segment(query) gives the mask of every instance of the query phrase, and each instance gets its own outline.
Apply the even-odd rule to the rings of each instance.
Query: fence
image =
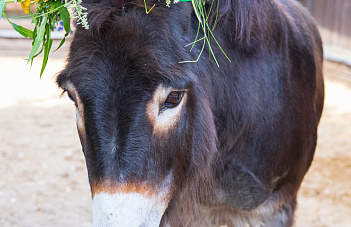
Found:
[[[320,28],[321,33],[325,44],[330,45],[337,46],[351,51],[351,0],[301,0],[302,4],[306,6],[309,10],[316,20]]]

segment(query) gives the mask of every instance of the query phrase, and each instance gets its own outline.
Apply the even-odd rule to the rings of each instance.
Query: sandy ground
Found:
[[[36,226],[91,226],[91,200],[87,175],[85,164],[75,126],[75,114],[74,105],[65,97],[59,98],[61,92],[56,86],[53,77],[64,65],[63,57],[65,52],[49,60],[48,68],[42,80],[39,80],[40,61],[35,61],[31,72],[24,59],[15,53],[13,57],[3,57],[7,55],[4,51],[0,51],[0,226],[4,227],[11,226],[31,227]],[[351,226],[351,99],[351,83],[335,79],[330,72],[326,74],[326,95],[325,108],[319,130],[319,139],[315,159],[311,168],[306,177],[299,194],[299,207],[296,214],[296,226]],[[329,66],[329,71],[335,73],[334,66]]]

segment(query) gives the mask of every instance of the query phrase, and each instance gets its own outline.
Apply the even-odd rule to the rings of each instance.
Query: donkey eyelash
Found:
[[[72,96],[68,90],[63,90],[63,91],[60,96],[60,98],[63,97],[63,96],[66,92],[68,97],[72,102],[74,102],[77,107],[77,103],[74,97],[75,96]]]
[[[67,91],[68,90],[63,90],[61,94],[60,93],[59,98],[62,98]]]

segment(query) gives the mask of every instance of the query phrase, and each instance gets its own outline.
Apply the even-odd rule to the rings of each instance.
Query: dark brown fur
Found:
[[[317,139],[317,127],[323,107],[322,45],[317,28],[308,13],[294,0],[219,0],[219,15],[214,34],[232,62],[227,61],[217,46],[211,42],[220,67],[208,59],[209,51],[207,47],[198,63],[179,64],[180,60],[195,60],[203,44],[199,41],[191,52],[184,46],[195,39],[198,23],[190,3],[178,3],[166,9],[164,2],[148,1],[149,7],[155,4],[155,8],[146,16],[142,0],[127,1],[115,0],[89,0],[84,2],[89,12],[89,30],[78,27],[71,48],[67,66],[58,77],[58,85],[63,86],[68,80],[75,85],[84,105],[86,139],[82,143],[88,169],[90,183],[95,184],[107,179],[114,182],[146,182],[158,186],[169,171],[173,171],[174,182],[171,200],[161,222],[162,226],[208,226],[213,225],[244,226],[248,225],[291,226],[296,205],[296,195],[302,180],[312,161]],[[160,139],[152,135],[152,126],[145,116],[145,105],[159,84],[180,89],[187,89],[188,99],[179,122],[168,137]],[[216,17],[212,16],[209,24],[214,25]]]

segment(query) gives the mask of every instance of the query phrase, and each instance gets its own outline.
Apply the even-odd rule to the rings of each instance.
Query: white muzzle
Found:
[[[122,193],[108,194],[103,193],[99,194],[95,194],[93,198],[93,227],[159,227],[161,219],[168,203],[162,199],[155,197],[149,197],[142,194],[134,193]]]

